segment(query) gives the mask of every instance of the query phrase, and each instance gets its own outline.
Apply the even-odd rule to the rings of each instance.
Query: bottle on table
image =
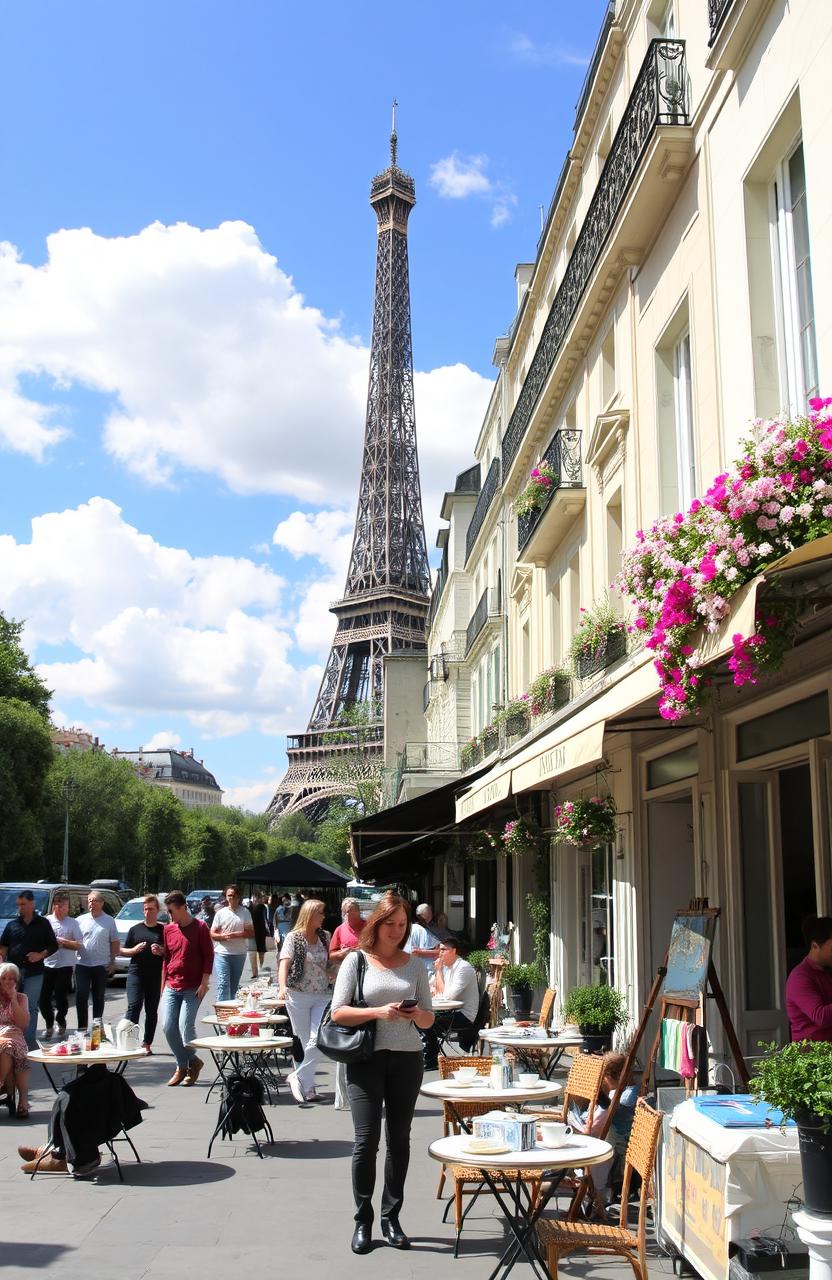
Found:
[[[102,1042],[102,1020],[99,1018],[94,1018],[91,1025],[90,1038],[90,1047],[91,1051],[99,1050]]]

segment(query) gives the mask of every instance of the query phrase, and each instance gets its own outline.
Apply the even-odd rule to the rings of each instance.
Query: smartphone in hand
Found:
[[[416,1008],[418,1005],[418,1001],[414,999],[400,1001],[399,1008],[403,1010],[408,1010]]]

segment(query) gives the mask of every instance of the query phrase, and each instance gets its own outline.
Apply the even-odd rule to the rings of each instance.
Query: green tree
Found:
[[[8,619],[0,612],[0,699],[14,699],[25,703],[34,709],[45,723],[49,723],[49,703],[51,692],[34,670],[20,642],[24,623]]]
[[[65,818],[67,803],[64,784],[70,781],[72,789],[69,801],[69,846],[70,880],[83,882],[99,877],[125,878],[137,888],[141,884],[143,861],[138,834],[139,822],[149,785],[141,780],[127,761],[115,759],[102,750],[55,753],[46,786],[45,855],[47,874],[57,878],[61,872]]]
[[[182,853],[185,840],[184,806],[168,788],[145,784],[138,823],[138,848],[142,864],[140,882],[136,887],[155,890],[171,888],[169,868]]]
[[[33,706],[16,698],[0,697],[0,861],[3,877],[25,874],[27,878],[42,875],[45,869],[43,851],[43,794],[44,784],[53,760],[54,750],[48,726],[40,712]]]

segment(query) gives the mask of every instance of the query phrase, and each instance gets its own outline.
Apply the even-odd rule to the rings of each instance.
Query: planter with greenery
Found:
[[[474,737],[464,744],[460,753],[460,764],[463,771],[467,770],[480,762],[483,755],[482,747],[478,738]]]
[[[600,797],[580,798],[574,801],[566,801],[555,806],[553,835],[557,841],[580,847],[590,848],[614,842],[616,835],[615,821],[617,813],[615,801],[611,795]]]
[[[626,1021],[626,1011],[622,994],[614,988],[604,985],[590,985],[573,988],[568,995],[564,1009],[565,1021],[577,1024],[583,1037],[583,1052],[603,1052],[611,1048],[613,1032]]]
[[[752,1096],[779,1110],[785,1120],[794,1120],[798,1128],[805,1208],[810,1213],[832,1218],[832,1041],[802,1041],[780,1046],[773,1043],[762,1046],[765,1054],[757,1061],[749,1087]]]
[[[528,1018],[531,1010],[532,996],[535,987],[545,985],[545,975],[537,962],[528,964],[506,964],[502,971],[502,982],[508,991],[511,1010],[515,1017]]]
[[[530,708],[527,693],[518,698],[511,699],[496,715],[495,722],[502,727],[507,737],[517,736],[527,732],[530,724]]]
[[[466,958],[478,974],[487,974],[491,962],[493,958],[493,953],[486,949],[477,949],[469,952]]]
[[[514,510],[517,517],[528,515],[541,509],[547,502],[557,486],[558,476],[551,464],[544,460],[531,470],[528,483],[520,493],[514,503]]]
[[[554,712],[567,704],[571,695],[571,673],[564,667],[550,667],[538,675],[530,685],[528,695],[532,715],[538,717]]]
[[[570,642],[570,652],[579,678],[585,679],[610,665],[626,654],[627,646],[627,625],[615,611],[606,597],[595,603],[590,610],[581,608],[578,628]]]
[[[499,727],[495,724],[488,724],[482,731],[479,738],[482,747],[483,759],[499,748]]]

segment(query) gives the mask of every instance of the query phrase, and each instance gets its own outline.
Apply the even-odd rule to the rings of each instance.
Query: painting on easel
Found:
[[[696,1002],[705,990],[708,978],[711,948],[714,937],[716,916],[679,913],[673,924],[666,965],[667,969],[663,985],[663,997],[668,1001],[675,999]]]

